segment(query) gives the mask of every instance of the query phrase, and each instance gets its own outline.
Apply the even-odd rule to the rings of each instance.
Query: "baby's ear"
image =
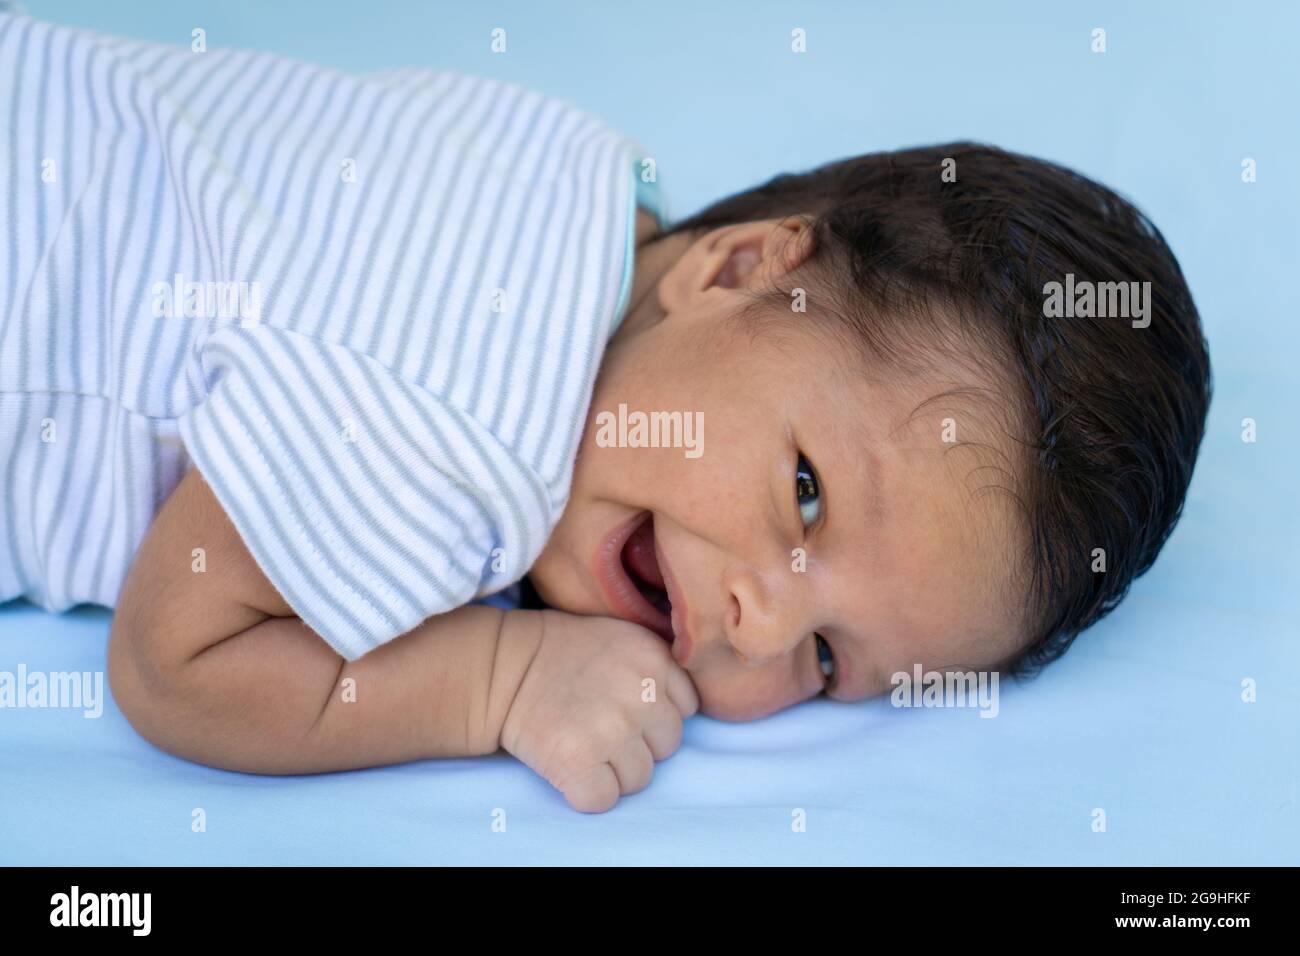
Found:
[[[772,256],[775,266],[781,271],[773,274],[771,278],[778,278],[797,269],[807,261],[814,251],[816,245],[813,217],[805,215],[784,217],[778,223],[771,236],[770,240],[774,248]]]
[[[748,287],[757,290],[779,284],[808,259],[814,249],[812,219],[806,216],[790,216],[779,219],[765,220],[729,227],[729,235],[720,238],[720,246],[729,250],[729,256],[715,279],[714,285],[724,288]]]
[[[759,287],[778,282],[805,262],[813,250],[813,231],[811,217],[799,215],[734,224],[715,231],[711,242],[715,256],[722,260],[712,284],[720,288]]]
[[[717,287],[731,289],[747,285],[755,272],[763,262],[763,241],[758,237],[745,243],[732,247],[729,255],[714,280],[713,285]]]
[[[759,289],[777,282],[805,261],[813,248],[811,220],[803,216],[779,218],[731,224],[713,229],[697,237],[663,277],[659,286],[659,300],[665,312],[687,312],[697,304],[696,299],[710,297],[711,291],[743,288]]]

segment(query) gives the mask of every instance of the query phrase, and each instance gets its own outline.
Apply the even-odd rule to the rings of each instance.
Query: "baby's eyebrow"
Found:
[[[864,446],[862,450],[862,460],[867,488],[867,499],[865,503],[868,529],[872,531],[878,531],[882,525],[885,512],[882,475],[883,471],[880,455],[874,450]]]
[[[829,525],[830,514],[837,515],[837,526],[841,534],[845,533],[844,514],[863,514],[866,534],[877,534],[883,526],[886,509],[885,505],[882,457],[867,440],[857,445],[851,450],[845,450],[841,443],[836,442],[822,452],[821,460],[810,458],[817,471],[826,506],[825,525]],[[850,486],[865,485],[865,496],[859,491],[852,496],[845,490]],[[851,481],[847,476],[859,476],[859,481]]]

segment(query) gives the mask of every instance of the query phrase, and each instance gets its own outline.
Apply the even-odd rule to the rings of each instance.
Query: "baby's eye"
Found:
[[[803,523],[805,528],[815,523],[820,514],[820,496],[819,483],[814,470],[806,458],[801,453],[798,458],[795,483],[796,487],[796,497]]]
[[[815,642],[818,656],[819,666],[828,683],[834,680],[835,668],[834,656],[828,642],[818,634],[814,633]]]

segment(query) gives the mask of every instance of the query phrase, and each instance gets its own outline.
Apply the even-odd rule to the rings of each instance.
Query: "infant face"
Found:
[[[729,318],[743,302],[737,288],[763,268],[764,235],[756,232],[746,254],[746,230],[772,229],[769,222],[719,229],[727,238],[691,244],[657,285],[657,306],[628,317],[610,344],[597,382],[566,511],[529,576],[545,601],[566,611],[631,619],[660,633],[697,686],[703,712],[724,719],[754,719],[824,692],[836,699],[855,700],[888,692],[893,674],[920,664],[927,669],[989,669],[1016,649],[1018,613],[1003,598],[1013,546],[1005,517],[1008,504],[982,486],[998,483],[978,449],[943,442],[943,420],[973,413],[938,403],[912,412],[954,381],[872,382],[850,350],[819,326],[812,313],[769,318],[747,327]],[[635,426],[635,413],[676,412],[704,425],[691,447],[638,447],[634,427],[614,427],[622,404],[624,421]]]

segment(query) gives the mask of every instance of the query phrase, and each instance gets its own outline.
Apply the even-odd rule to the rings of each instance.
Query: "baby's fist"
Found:
[[[543,632],[535,655],[517,693],[502,730],[501,745],[561,791],[570,805],[581,812],[601,812],[615,805],[620,796],[640,791],[650,782],[655,762],[671,755],[680,745],[683,720],[698,711],[698,698],[690,678],[672,657],[667,644],[652,632],[620,619],[543,611]]]

